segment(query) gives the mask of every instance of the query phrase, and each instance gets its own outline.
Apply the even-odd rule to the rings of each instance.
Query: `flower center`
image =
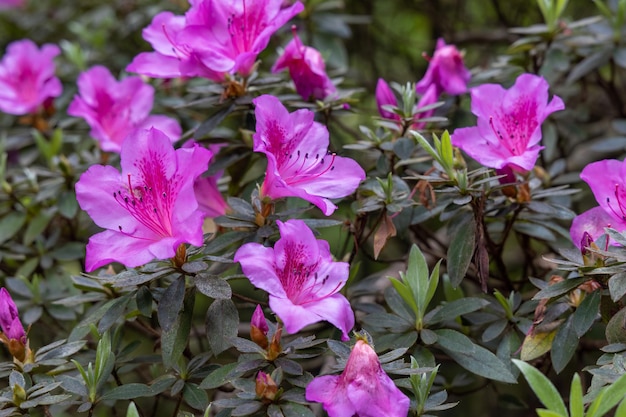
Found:
[[[619,184],[615,184],[614,193],[615,200],[613,202],[610,197],[607,197],[606,200],[608,206],[612,212],[616,217],[626,221],[626,207],[623,201],[626,193],[622,190],[620,188]]]
[[[156,165],[149,166],[148,160],[139,164],[141,179],[133,184],[131,174],[127,174],[127,187],[114,192],[113,195],[118,204],[124,208],[139,222],[155,234],[162,237],[173,236],[172,223],[173,208],[177,196],[179,179],[177,175],[170,179],[166,178],[165,171],[162,162],[153,160],[149,162]],[[121,226],[118,226],[120,232],[132,237],[142,238],[134,234],[123,231]]]
[[[232,45],[234,50],[239,53],[250,51],[252,48],[256,35],[262,31],[263,27],[259,26],[264,22],[261,16],[254,16],[248,13],[245,0],[242,0],[243,8],[242,13],[238,15],[233,12],[227,21],[227,26],[228,32],[231,38]]]
[[[303,154],[299,149],[295,154],[285,152],[285,163],[279,167],[279,171],[286,182],[291,185],[311,180],[317,178],[330,171],[334,170],[334,162],[336,157],[336,153],[330,153],[328,150],[325,156],[320,157],[319,153],[313,157],[306,153]],[[327,160],[330,156],[330,161]]]

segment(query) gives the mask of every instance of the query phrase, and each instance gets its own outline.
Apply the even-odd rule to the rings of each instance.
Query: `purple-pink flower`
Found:
[[[23,6],[25,4],[25,0],[0,0],[0,10],[5,9],[19,7]]]
[[[159,130],[153,128],[138,132],[123,142],[121,152],[121,172],[110,166],[94,165],[83,174],[76,185],[76,195],[81,208],[89,214],[96,224],[106,230],[91,237],[86,250],[86,270],[91,271],[110,262],[119,262],[128,267],[140,266],[154,259],[166,259],[174,256],[179,245],[186,243],[199,246],[203,243],[202,225],[205,214],[199,210],[193,187],[195,180],[205,171],[212,156],[210,151],[199,146],[174,150],[169,138]]]
[[[344,197],[354,192],[365,176],[363,169],[354,160],[328,153],[329,137],[328,130],[321,124],[314,121],[314,113],[306,109],[300,109],[290,114],[275,96],[264,95],[252,100],[256,107],[256,132],[253,137],[254,151],[265,153],[268,160],[268,165],[265,179],[261,188],[261,195],[275,199],[292,196],[299,197],[319,207],[326,216],[332,214],[337,207],[328,199]]]
[[[127,71],[158,78],[201,77],[220,82],[224,80],[226,73],[222,70],[217,70],[207,67],[199,58],[195,51],[181,39],[183,31],[187,24],[185,16],[177,16],[170,12],[166,11],[156,15],[149,26],[143,29],[142,34],[144,39],[151,44],[155,52],[146,52],[138,54],[127,67]]]
[[[62,84],[55,75],[55,65],[53,59],[61,52],[57,45],[49,44],[44,44],[40,50],[35,43],[27,39],[9,43],[6,53],[0,62],[0,111],[10,114],[16,115],[33,114],[37,112],[41,106],[47,105],[52,98],[57,97],[62,93]]]
[[[336,92],[336,88],[328,76],[326,72],[324,59],[319,51],[312,47],[303,45],[298,36],[294,25],[292,28],[294,38],[286,46],[283,53],[278,59],[272,68],[273,73],[279,72],[288,69],[290,75],[294,83],[296,90],[305,100],[314,99],[323,100],[328,96]]]
[[[352,350],[342,374],[338,376],[330,375],[315,377],[306,388],[306,400],[322,403],[329,417],[350,417],[354,416],[365,417],[406,417],[409,410],[410,402],[409,398],[398,389],[394,383],[384,371],[375,352],[365,340],[357,340],[356,344]]]
[[[570,228],[570,233],[573,243],[580,249],[585,234],[589,234],[593,241],[597,240],[601,235],[605,234],[605,228],[610,227],[621,232],[626,231],[626,163],[618,160],[601,160],[587,165],[582,171],[580,176],[590,187],[599,205],[575,217]]]
[[[102,150],[110,152],[120,152],[124,139],[138,130],[142,130],[154,127],[167,135],[172,141],[176,141],[183,131],[177,121],[169,117],[160,115],[149,115],[153,105],[154,93],[154,88],[142,81],[140,77],[128,77],[118,82],[112,75],[108,69],[102,66],[96,66],[80,74],[78,81],[79,94],[75,96],[68,109],[70,115],[84,118],[91,128],[90,134],[99,141]]]
[[[5,288],[0,288],[0,328],[9,341],[14,340],[20,341],[22,344],[26,344],[26,334],[19,317],[18,310],[10,294]]]
[[[387,119],[399,122],[401,121],[400,115],[385,109],[386,104],[397,107],[398,105],[397,99],[387,82],[383,79],[379,77],[377,84],[375,94],[378,110],[381,116]],[[436,89],[435,86],[430,86],[420,99],[416,105],[416,110],[435,103],[437,99]],[[425,111],[415,114],[415,119],[428,118],[434,113],[434,109]],[[427,123],[422,122],[414,122],[411,127],[414,129],[423,129]]]
[[[432,58],[429,58],[429,65],[427,71],[422,79],[416,84],[416,89],[419,94],[424,94],[431,86],[435,86],[437,98],[443,92],[452,95],[458,95],[467,92],[467,85],[470,79],[471,75],[469,71],[464,64],[462,55],[454,45],[446,45],[445,41],[440,38],[437,42],[436,49]]]
[[[477,117],[477,126],[456,129],[451,137],[452,143],[484,166],[499,169],[508,166],[516,171],[527,172],[533,168],[542,148],[539,144],[542,137],[541,124],[553,112],[564,109],[564,102],[556,95],[549,101],[548,84],[542,77],[531,74],[522,74],[517,79],[514,85],[507,90],[496,84],[485,84],[471,89],[471,110]]]
[[[240,263],[243,271],[253,285],[269,293],[269,305],[282,321],[287,332],[295,333],[310,324],[326,320],[341,330],[343,339],[348,340],[348,333],[354,325],[354,315],[348,301],[339,291],[346,283],[349,273],[349,264],[344,262],[333,262],[328,242],[316,239],[311,230],[302,220],[289,220],[285,222],[277,221],[281,237],[272,248],[256,243],[247,243],[236,252],[234,260]]]
[[[219,82],[224,81],[227,74],[238,73],[243,76],[251,75],[258,54],[266,47],[272,34],[294,16],[305,8],[299,1],[287,8],[281,8],[282,0],[190,0],[191,7],[184,16],[176,16],[169,12],[163,12],[156,16],[150,26],[143,31],[143,36],[153,47],[155,52],[139,54],[126,70],[156,77],[167,78],[184,76],[189,77],[196,76],[203,77]]]

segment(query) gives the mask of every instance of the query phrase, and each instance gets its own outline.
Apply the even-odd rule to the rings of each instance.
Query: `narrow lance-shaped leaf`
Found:
[[[561,416],[566,417],[568,414],[564,403],[559,392],[549,379],[538,370],[525,362],[519,360],[513,359],[513,363],[518,367],[526,379],[534,393],[535,393],[544,406]]]

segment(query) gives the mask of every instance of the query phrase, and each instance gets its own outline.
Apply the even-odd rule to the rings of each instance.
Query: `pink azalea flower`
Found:
[[[108,69],[102,66],[96,66],[82,73],[78,79],[79,95],[75,96],[68,109],[68,114],[78,117],[83,117],[91,127],[91,135],[100,142],[101,149],[110,152],[120,152],[123,140],[137,130],[142,130],[153,127],[165,133],[173,142],[180,137],[182,130],[177,121],[169,117],[159,115],[149,116],[153,104],[154,88],[142,81],[140,77],[128,77],[118,82],[112,75]]]
[[[282,8],[282,0],[194,0],[190,9],[186,14],[186,26],[181,38],[198,56],[202,63],[213,70],[246,76],[251,74],[258,54],[265,49],[272,34],[298,13],[304,10],[304,6],[299,1],[288,7]]]
[[[40,106],[45,105],[53,98],[59,96],[62,92],[62,86],[58,78],[54,74],[55,70],[54,57],[60,53],[58,46],[51,44],[44,44],[40,50],[35,43],[27,39],[8,44],[7,52],[0,62],[0,110],[8,114],[21,115],[37,112]]]
[[[452,136],[452,143],[484,166],[499,169],[509,166],[514,170],[523,172],[531,170],[534,166],[542,147],[539,143],[542,137],[541,124],[553,112],[564,109],[564,102],[556,95],[548,102],[548,84],[542,77],[530,74],[521,74],[511,88],[507,90],[496,84],[484,84],[471,90],[471,110],[478,118],[476,127],[456,129]]]
[[[594,242],[596,240],[605,233],[605,228],[610,227],[621,232],[626,231],[626,163],[616,160],[601,160],[587,165],[582,171],[580,176],[590,187],[599,205],[575,217],[570,228],[570,233],[573,243],[580,249],[585,233],[589,234]]]
[[[0,327],[5,336],[10,340],[17,340],[23,343],[26,343],[26,334],[19,317],[18,310],[10,294],[5,288],[0,288]]]
[[[442,38],[438,39],[436,49],[432,58],[429,59],[430,62],[427,71],[422,79],[416,84],[416,91],[420,94],[425,94],[429,87],[433,85],[436,86],[436,95],[438,96],[444,92],[451,95],[458,95],[467,92],[467,84],[470,80],[471,74],[464,64],[462,55],[454,45],[447,45]]]
[[[406,417],[409,410],[410,402],[409,398],[400,391],[384,371],[374,350],[363,340],[358,340],[351,353],[342,374],[338,376],[330,375],[315,377],[306,388],[306,400],[322,403],[329,417],[350,417],[354,416],[365,417]]]
[[[292,27],[294,39],[287,44],[283,53],[278,59],[272,68],[273,73],[288,69],[297,91],[306,101],[311,98],[322,100],[331,94],[336,93],[336,88],[326,73],[324,60],[320,52],[312,47],[303,45],[296,31],[295,26]]]
[[[353,160],[328,153],[329,135],[325,126],[314,121],[314,114],[310,110],[302,109],[290,113],[275,96],[264,95],[252,100],[256,107],[256,132],[253,137],[254,151],[265,153],[268,159],[268,165],[265,179],[261,188],[261,195],[276,199],[291,196],[299,197],[319,207],[326,216],[332,214],[337,207],[328,199],[344,197],[354,192],[365,176],[363,169]]]
[[[194,189],[196,196],[199,210],[205,213],[206,217],[213,218],[221,216],[225,214],[228,206],[217,186],[217,181],[223,173],[221,172],[214,176],[202,177],[197,178],[194,184]]]
[[[349,264],[344,262],[333,262],[328,242],[315,239],[313,233],[302,220],[289,220],[285,222],[277,221],[281,237],[272,248],[256,243],[247,243],[236,252],[234,260],[240,263],[243,271],[254,286],[269,293],[269,306],[282,320],[287,332],[295,333],[310,324],[325,320],[342,330],[343,340],[348,340],[348,333],[354,325],[354,315],[348,301],[339,291],[346,283],[349,273]]]
[[[208,67],[202,63],[194,50],[182,40],[181,34],[187,23],[185,16],[178,16],[166,11],[156,15],[149,26],[143,29],[142,34],[144,39],[151,44],[156,52],[144,52],[135,57],[127,67],[127,71],[158,78],[201,77],[218,82],[224,81],[225,75],[224,71],[217,71]]]
[[[76,195],[81,208],[87,212],[97,225],[107,230],[91,237],[87,246],[86,257],[86,270],[91,271],[110,262],[119,262],[128,267],[140,266],[154,259],[166,259],[174,256],[179,245],[185,243],[200,246],[203,242],[202,224],[205,214],[199,210],[193,187],[194,180],[204,172],[212,155],[210,151],[198,146],[191,148],[174,150],[169,138],[157,129],[142,130],[123,142],[121,153],[121,172],[110,166],[94,165],[83,174],[76,185]]]
[[[378,109],[381,116],[387,119],[396,121],[399,123],[401,119],[400,115],[384,109],[384,105],[398,106],[398,102],[392,90],[385,80],[379,77],[377,84],[375,95]],[[437,101],[436,86],[430,86],[422,97],[421,97],[416,106],[417,109],[433,104]],[[426,118],[432,116],[434,113],[434,109],[418,113],[415,118]],[[423,129],[427,124],[419,121],[410,126],[414,129]]]
[[[25,4],[25,0],[0,0],[0,10],[5,9],[19,7],[23,6]]]

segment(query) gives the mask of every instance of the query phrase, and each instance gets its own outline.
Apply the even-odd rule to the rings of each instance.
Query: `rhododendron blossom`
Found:
[[[574,244],[580,249],[584,236],[586,232],[594,242],[596,240],[605,233],[605,228],[610,227],[621,232],[626,231],[626,163],[616,160],[603,160],[589,164],[582,170],[580,178],[589,185],[599,205],[577,216],[573,221],[570,230],[570,235]]]
[[[282,321],[287,332],[295,333],[310,324],[326,320],[341,330],[343,339],[348,340],[348,333],[354,325],[354,315],[348,301],[339,291],[346,283],[349,273],[349,264],[344,262],[333,262],[328,242],[316,239],[313,233],[302,220],[289,220],[285,222],[277,221],[281,237],[275,244],[274,249],[257,243],[246,243],[236,252],[234,260],[240,263],[243,271],[253,285],[269,293],[269,305]]]
[[[0,0],[0,10],[5,9],[24,6],[25,0]]]
[[[140,266],[154,259],[166,259],[174,256],[179,245],[186,242],[199,247],[203,242],[202,224],[205,214],[199,210],[193,187],[194,181],[205,171],[212,156],[210,151],[199,146],[174,150],[169,138],[163,133],[153,128],[141,131],[125,140],[121,150],[121,172],[110,166],[94,165],[83,174],[76,185],[76,195],[81,208],[87,212],[97,225],[107,230],[91,237],[87,246],[86,257],[86,270],[90,271],[114,261],[129,267]]]
[[[0,62],[0,111],[15,115],[20,115],[36,113],[41,106],[46,104],[53,98],[62,94],[62,86],[58,78],[54,75],[55,71],[54,57],[60,53],[59,47],[52,44],[45,44],[39,49],[35,43],[27,39],[17,41],[8,45],[6,53]]]
[[[155,52],[146,52],[138,54],[127,67],[127,71],[146,75],[157,78],[201,77],[219,82],[224,80],[225,76],[224,71],[217,71],[204,65],[191,47],[181,40],[182,32],[186,25],[186,18],[182,16],[177,16],[167,10],[156,15],[149,26],[143,29],[142,36],[154,48]]]
[[[384,79],[380,78],[378,80],[375,94],[378,110],[381,116],[385,118],[399,122],[401,121],[400,115],[385,109],[386,104],[397,107],[398,103],[397,99],[387,82]],[[421,97],[416,106],[417,109],[433,104],[437,101],[436,86],[430,86],[422,97]],[[434,109],[420,112],[415,115],[415,119],[423,118],[427,118],[433,115]],[[423,129],[427,123],[422,122],[414,122],[411,127],[414,129]]]
[[[294,27],[292,27],[293,34],[293,38],[287,45],[284,51],[271,69],[274,73],[288,69],[295,86],[297,92],[306,100],[311,98],[321,100],[336,92],[336,88],[326,73],[324,60],[320,52],[312,47],[303,45]]]
[[[19,317],[18,310],[10,294],[5,288],[0,288],[0,328],[8,340],[16,340],[26,343],[26,334]]]
[[[329,417],[350,417],[354,416],[365,417],[406,417],[410,406],[410,399],[399,390],[382,368],[377,355],[370,345],[365,340],[357,340],[347,361],[344,371],[338,376],[332,375],[320,376],[313,379],[306,388],[306,400],[322,403]]]
[[[517,79],[514,85],[507,90],[496,84],[485,84],[471,89],[471,110],[477,117],[477,126],[465,128],[456,129],[451,137],[452,143],[484,166],[499,169],[508,166],[516,171],[526,172],[533,168],[542,148],[539,144],[542,137],[541,124],[551,113],[564,109],[564,102],[556,95],[549,101],[548,91],[549,85],[542,77],[530,74],[522,74]]]
[[[100,142],[101,149],[110,152],[120,152],[123,140],[130,134],[136,131],[153,127],[165,133],[173,142],[180,137],[182,130],[177,121],[167,116],[149,115],[153,105],[154,91],[153,87],[145,83],[138,77],[128,77],[118,82],[112,75],[108,69],[102,66],[96,66],[82,73],[78,79],[79,95],[75,96],[68,109],[68,114],[78,117],[83,117],[91,127],[91,135]]]
[[[256,132],[253,137],[254,143],[254,151],[265,153],[268,160],[268,165],[265,179],[261,188],[261,195],[275,199],[292,196],[299,197],[316,205],[327,215],[332,214],[337,207],[328,199],[344,197],[354,192],[365,176],[364,171],[354,160],[328,153],[329,137],[328,130],[322,124],[315,122],[313,112],[303,108],[290,114],[277,98],[269,95],[264,95],[254,99],[256,120]]]
[[[416,84],[416,89],[419,94],[425,94],[428,89],[432,86],[436,88],[435,92],[437,97],[444,92],[451,95],[458,95],[467,92],[467,85],[470,79],[471,75],[469,71],[464,64],[462,55],[454,45],[447,45],[444,40],[440,38],[437,42],[436,49],[432,58],[428,58],[430,62],[427,71],[422,79]]]
[[[150,26],[143,30],[143,35],[156,51],[138,55],[126,70],[156,77],[169,78],[183,76],[199,76],[219,82],[226,80],[226,75],[238,73],[243,76],[251,75],[258,54],[266,47],[272,34],[294,16],[304,9],[302,3],[298,2],[287,8],[281,8],[282,0],[191,0],[191,7],[184,16],[176,16],[169,12],[163,12],[156,16]]]

